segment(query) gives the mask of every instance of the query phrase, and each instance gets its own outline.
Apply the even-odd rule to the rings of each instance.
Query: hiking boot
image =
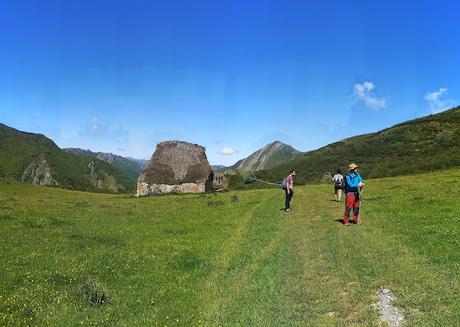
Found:
[[[292,209],[289,208],[285,209],[285,212],[291,212],[291,210]]]

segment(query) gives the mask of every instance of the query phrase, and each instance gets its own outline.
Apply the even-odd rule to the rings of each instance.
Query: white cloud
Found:
[[[110,128],[107,124],[103,124],[98,118],[93,118],[91,122],[86,125],[80,132],[80,136],[86,135],[91,137],[98,138],[108,138],[113,139],[117,142],[126,142],[129,137],[129,131],[125,130],[121,124],[120,124],[114,128]]]
[[[91,135],[94,136],[102,136],[108,133],[108,128],[107,126],[102,124],[97,118],[93,118],[91,122],[85,127],[86,132]]]
[[[374,94],[373,90],[375,89],[375,84],[371,82],[366,81],[361,84],[358,83],[353,85],[353,94],[351,97],[353,103],[357,103],[357,102],[361,101],[369,108],[373,110],[377,111],[381,108],[386,108],[386,102],[385,98],[377,98]]]
[[[230,155],[234,154],[238,152],[239,151],[235,149],[230,147],[223,147],[219,152],[219,154],[224,155]]]
[[[425,96],[425,100],[429,102],[432,113],[438,113],[445,110],[454,105],[455,101],[451,99],[440,99],[443,97],[447,94],[448,89],[446,88],[441,88],[437,91],[429,92],[427,92]]]

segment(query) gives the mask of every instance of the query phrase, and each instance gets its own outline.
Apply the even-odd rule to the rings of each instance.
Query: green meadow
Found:
[[[460,168],[441,172],[413,176],[368,180],[363,194],[362,225],[343,226],[338,220],[342,217],[343,203],[332,202],[332,185],[310,185],[297,187],[293,200],[293,213],[287,214],[280,210],[284,202],[282,190],[277,188],[201,195],[177,195],[143,198],[126,195],[95,194],[29,185],[6,181],[0,182],[0,325],[5,326],[247,326],[379,326],[379,313],[373,306],[380,288],[390,288],[396,296],[395,305],[404,310],[407,326],[460,326],[460,215],[459,194]]]

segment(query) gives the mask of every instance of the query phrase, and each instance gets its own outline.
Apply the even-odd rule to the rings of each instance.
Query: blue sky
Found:
[[[0,122],[22,130],[44,133],[62,147],[78,147],[140,158],[150,158],[157,142],[168,139],[179,139],[205,145],[211,164],[231,164],[269,142],[279,139],[303,151],[317,148],[346,137],[379,130],[409,119],[444,110],[460,103],[460,24],[458,20],[460,5],[457,1],[141,1],[92,1],[8,0],[0,2]]]

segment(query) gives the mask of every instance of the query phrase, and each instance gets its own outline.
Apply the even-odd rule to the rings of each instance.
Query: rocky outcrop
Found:
[[[132,159],[123,157],[112,153],[98,152],[92,152],[91,150],[76,148],[64,148],[63,150],[69,153],[71,153],[77,155],[95,156],[100,160],[112,165],[117,163],[121,163],[127,160],[136,162],[134,161],[137,159]]]
[[[213,171],[207,160],[204,147],[186,142],[178,141],[167,141],[158,144],[155,152],[143,171],[138,180],[137,191],[137,196],[141,196],[154,195],[168,193],[200,193],[212,190]]]
[[[115,177],[108,174],[104,172],[102,173],[97,172],[95,168],[95,162],[91,161],[88,165],[89,173],[87,177],[91,182],[93,186],[100,190],[115,193],[117,193],[125,188],[118,183]]]
[[[25,170],[22,176],[21,181],[26,182],[31,181],[35,185],[39,185],[54,186],[59,185],[57,181],[54,178],[52,174],[52,169],[48,163],[46,159],[44,154],[40,154],[37,158],[33,160]]]
[[[115,155],[111,153],[98,153],[97,156],[97,158],[101,160],[110,164],[121,162],[123,159],[122,157]]]

